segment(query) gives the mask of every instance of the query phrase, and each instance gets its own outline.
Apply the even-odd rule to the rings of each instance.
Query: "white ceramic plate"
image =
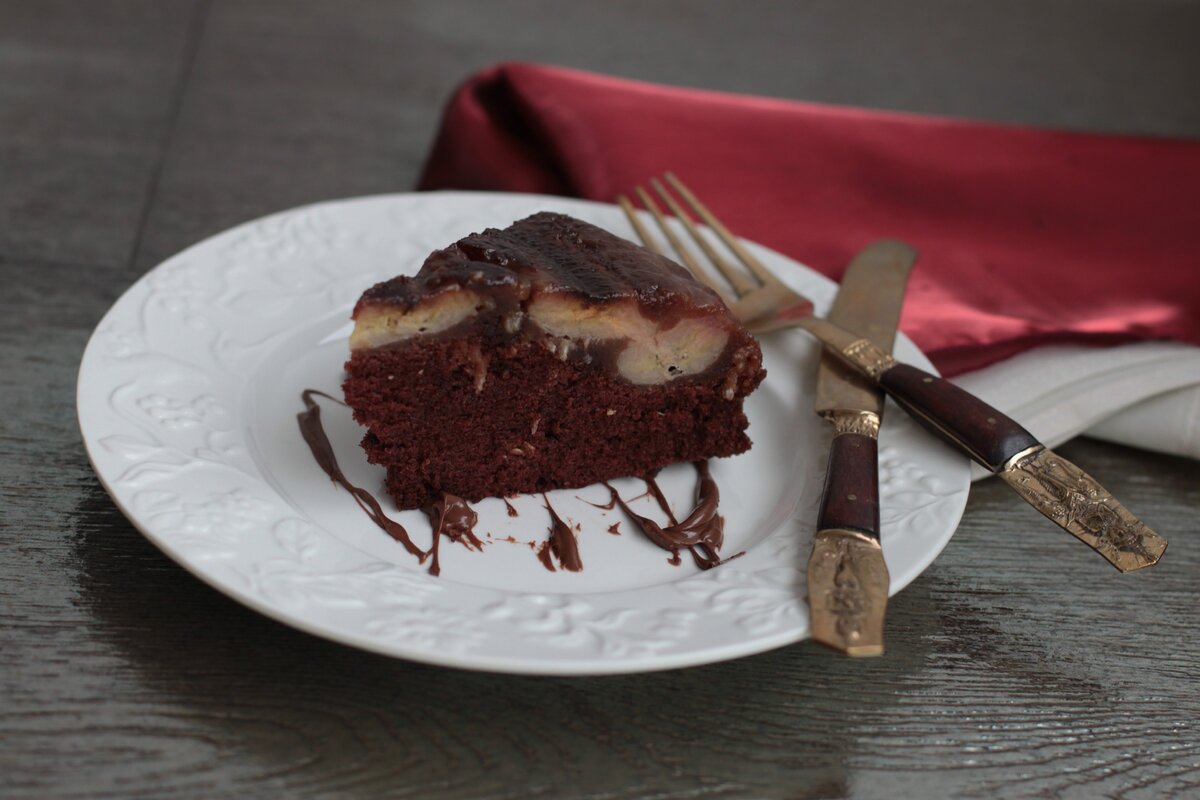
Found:
[[[416,271],[430,251],[487,226],[501,227],[538,210],[560,210],[633,239],[619,208],[553,197],[468,192],[379,196],[319,204],[273,215],[209,238],[154,268],[123,295],[100,323],[84,354],[78,382],[78,414],[94,469],[118,506],[151,541],[200,579],[263,614],[319,636],[389,655],[464,668],[538,674],[600,674],[662,669],[715,662],[802,640],[808,632],[804,569],[822,484],[828,433],[810,408],[818,347],[799,331],[776,334],[762,342],[769,377],[747,403],[754,449],[742,456],[713,462],[727,528],[724,553],[745,556],[703,573],[686,558],[679,567],[622,521],[623,536],[606,532],[622,513],[597,509],[580,498],[606,502],[604,487],[550,493],[554,509],[578,529],[583,572],[547,571],[532,551],[547,535],[548,517],[539,496],[519,497],[515,519],[498,499],[476,503],[483,553],[443,541],[441,578],[431,577],[318,469],[297,430],[301,390],[312,387],[339,396],[352,304],[367,286],[396,274]],[[882,538],[893,594],[914,579],[946,545],[965,507],[968,465],[892,408],[881,432]],[[346,410],[325,401],[323,417],[343,468],[352,481],[372,489],[422,546],[429,544],[430,526],[420,512],[397,512],[382,491],[382,470],[367,464],[356,443],[362,434]],[[775,252],[751,246],[781,278],[826,308],[836,288],[831,282]],[[658,479],[676,511],[690,509],[696,474],[685,465],[666,469]],[[895,349],[900,358],[930,370],[921,353],[902,335]],[[629,478],[616,484],[625,498],[642,492],[642,484]],[[646,498],[634,506],[647,516],[659,513]]]

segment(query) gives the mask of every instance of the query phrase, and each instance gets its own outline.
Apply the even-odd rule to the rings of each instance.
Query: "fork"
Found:
[[[678,178],[668,172],[663,178],[683,200],[682,205],[656,177],[649,183],[724,280],[724,284],[705,269],[672,228],[653,196],[641,186],[635,188],[635,194],[657,222],[669,244],[692,274],[715,291],[738,318],[756,335],[798,326],[814,336],[833,354],[880,387],[921,425],[1001,478],[1038,511],[1104,557],[1123,573],[1157,564],[1168,542],[1139,520],[1087,473],[1047,448],[1017,422],[950,382],[898,361],[871,342],[814,315],[811,301],[788,287],[759,261]],[[628,197],[617,198],[642,242],[651,250],[662,253]],[[702,220],[743,266],[736,267],[704,236],[684,206]]]
[[[692,274],[716,293],[751,332],[759,334],[794,326],[807,327],[806,322],[815,319],[811,301],[785,285],[757,259],[699,199],[674,174],[667,172],[664,178],[696,214],[720,239],[746,269],[736,268],[705,238],[691,217],[656,177],[649,183],[727,283],[724,287],[704,268],[671,228],[654,198],[642,186],[635,187],[635,193],[652,215],[672,248]],[[661,253],[627,197],[621,195],[617,200],[645,246]]]

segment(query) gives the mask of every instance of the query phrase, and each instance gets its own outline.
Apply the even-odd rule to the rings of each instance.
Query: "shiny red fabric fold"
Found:
[[[474,75],[452,97],[418,188],[477,189],[561,194],[607,201],[667,169],[678,173],[737,234],[774,248],[837,280],[853,253],[874,239],[891,236],[911,242],[921,252],[900,325],[947,375],[976,369],[1034,346],[1057,342],[1109,343],[1154,338],[1200,343],[1200,193],[1200,142],[1050,131],[666,87],[548,66],[505,64]]]

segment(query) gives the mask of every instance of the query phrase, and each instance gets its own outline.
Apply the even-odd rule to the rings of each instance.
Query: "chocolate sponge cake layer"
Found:
[[[470,337],[429,342],[426,346],[378,350],[358,357],[348,401],[355,406],[368,396],[374,423],[363,443],[372,462],[387,465],[387,488],[401,507],[417,507],[433,500],[443,491],[469,499],[580,486],[625,475],[639,475],[671,463],[737,454],[750,447],[741,405],[724,400],[711,387],[696,383],[634,389],[601,370],[580,368],[532,342],[510,344],[493,350],[483,391],[475,391],[475,360],[488,341]]]
[[[714,295],[673,262],[583,222],[559,214],[538,214],[507,228],[475,234],[431,255],[416,277],[398,277],[369,289],[358,302],[344,392],[357,420],[369,430],[362,443],[371,462],[387,466],[387,487],[401,508],[421,507],[447,492],[468,499],[579,486],[627,475],[640,475],[675,462],[736,454],[749,448],[742,401],[764,377],[759,346]]]

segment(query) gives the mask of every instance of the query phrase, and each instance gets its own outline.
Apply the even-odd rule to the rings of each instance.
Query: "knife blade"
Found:
[[[814,410],[834,427],[813,550],[808,563],[808,592],[813,640],[851,656],[871,656],[883,654],[883,627],[890,580],[880,544],[879,526],[877,436],[885,400],[882,390],[827,351],[819,363]],[[883,240],[867,246],[849,264],[827,320],[866,339],[883,352],[891,353],[908,278],[917,252],[902,242]]]

